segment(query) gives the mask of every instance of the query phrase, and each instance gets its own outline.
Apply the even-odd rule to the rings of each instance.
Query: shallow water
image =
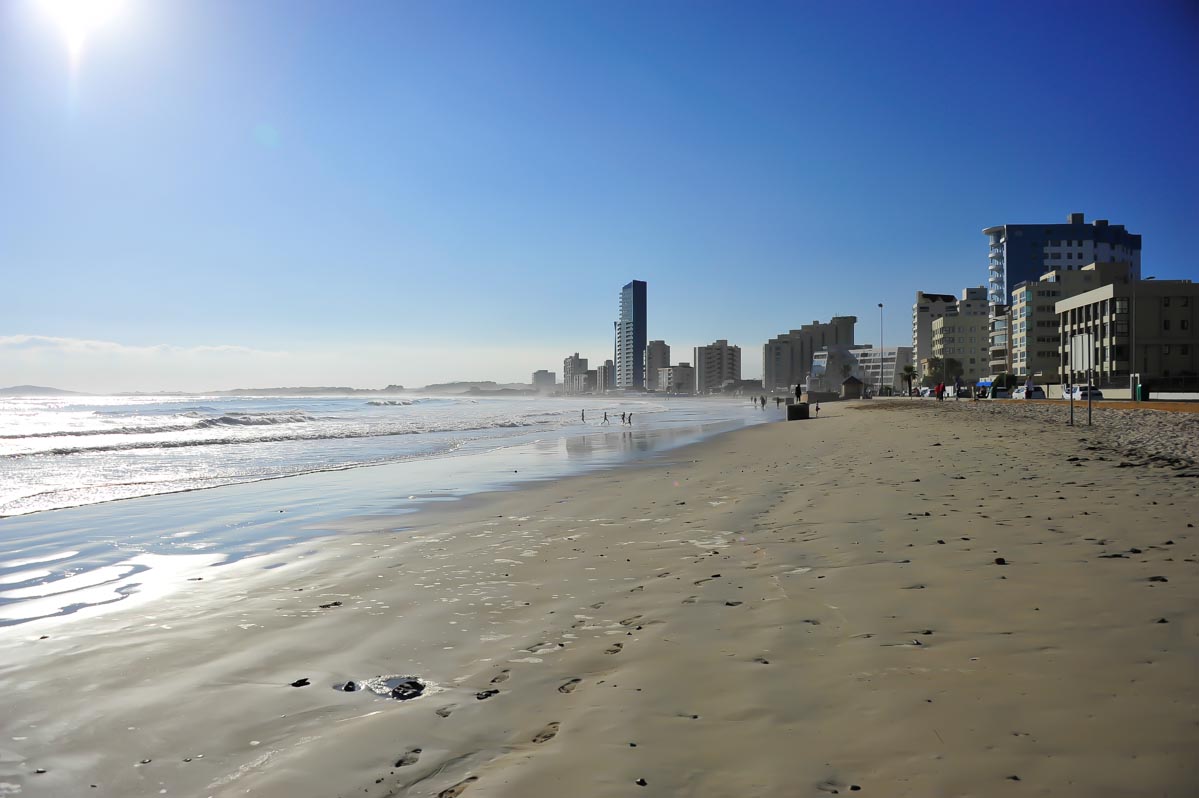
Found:
[[[732,429],[780,417],[776,410],[754,411],[746,404],[693,400],[655,403],[637,400],[634,427],[620,426],[618,405],[615,425],[577,424],[579,403],[541,398],[529,405],[509,405],[507,413],[564,413],[574,420],[508,434],[485,433],[473,438],[458,437],[452,447],[425,449],[412,447],[377,466],[352,458],[349,465],[323,463],[315,451],[302,458],[270,451],[257,454],[257,461],[314,462],[318,467],[268,481],[248,482],[245,472],[229,471],[234,483],[208,491],[194,488],[211,483],[193,479],[187,491],[0,518],[0,628],[34,620],[90,616],[108,608],[149,601],[191,579],[203,578],[204,570],[253,557],[267,570],[305,552],[304,544],[345,529],[347,519],[364,528],[395,528],[395,517],[431,503],[450,501],[479,492],[631,462]],[[286,440],[286,446],[324,446],[321,440]],[[85,470],[77,473],[84,482],[93,475]],[[120,458],[144,450],[123,450]],[[490,406],[481,412],[499,416]],[[365,439],[352,439],[351,449]]]

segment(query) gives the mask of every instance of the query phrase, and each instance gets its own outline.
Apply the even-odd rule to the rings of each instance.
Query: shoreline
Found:
[[[1043,429],[1031,441],[988,411],[946,419],[934,405],[901,411],[882,403],[838,406],[807,423],[758,425],[672,451],[661,459],[483,494],[399,518],[413,526],[324,539],[314,552],[262,571],[243,561],[153,605],[3,648],[0,682],[10,699],[0,745],[0,779],[38,795],[355,795],[557,795],[568,788],[585,795],[823,795],[828,793],[1009,795],[1014,787],[1054,795],[1188,794],[1199,782],[1187,752],[1195,749],[1196,584],[1193,486],[1161,469],[1124,469],[1086,456],[1076,429]],[[431,693],[409,702],[335,690],[334,685],[393,674],[429,679]],[[956,455],[985,439],[995,456],[986,470],[963,469]],[[381,518],[343,519],[354,528]]]

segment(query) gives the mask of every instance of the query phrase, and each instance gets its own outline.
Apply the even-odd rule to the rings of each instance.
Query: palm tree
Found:
[[[902,371],[902,380],[906,383],[909,396],[911,395],[913,382],[916,376],[916,369],[913,365],[905,365]]]

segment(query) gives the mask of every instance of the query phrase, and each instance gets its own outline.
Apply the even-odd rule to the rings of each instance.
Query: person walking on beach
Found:
[[[585,422],[585,409],[581,411],[581,420],[584,424]]]
[[[604,411],[602,424],[606,425],[610,424],[609,418],[607,413],[608,412]]]
[[[820,411],[820,407],[819,403],[816,403],[814,407],[814,412],[816,417],[818,417]]]
[[[626,413],[622,411],[621,417],[621,421],[622,425],[625,424],[626,420]]]
[[[944,392],[945,388],[944,383],[938,383],[935,389],[935,393],[937,401],[940,402],[944,400]]]
[[[628,425],[632,426],[632,419],[633,415],[630,411],[627,415],[627,421]]]
[[[1033,397],[1033,393],[1034,385],[1033,380],[1031,376],[1026,379],[1025,388],[1025,393],[1024,398],[1027,400],[1031,400]]]
[[[955,401],[959,400],[962,388],[962,379],[960,375],[955,376]]]

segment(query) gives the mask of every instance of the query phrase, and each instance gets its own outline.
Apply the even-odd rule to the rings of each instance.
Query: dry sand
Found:
[[[264,573],[249,562],[218,569],[151,607],[53,627],[22,627],[0,640],[0,794],[48,796],[616,796],[1191,796],[1199,793],[1199,543],[1193,471],[1129,466],[1092,432],[1025,417],[1029,411],[900,401],[826,406],[819,419],[742,430],[669,455],[667,460],[491,495],[398,521],[411,531],[358,531],[324,542],[317,553]],[[406,702],[334,687],[390,674],[430,680],[425,696]]]

